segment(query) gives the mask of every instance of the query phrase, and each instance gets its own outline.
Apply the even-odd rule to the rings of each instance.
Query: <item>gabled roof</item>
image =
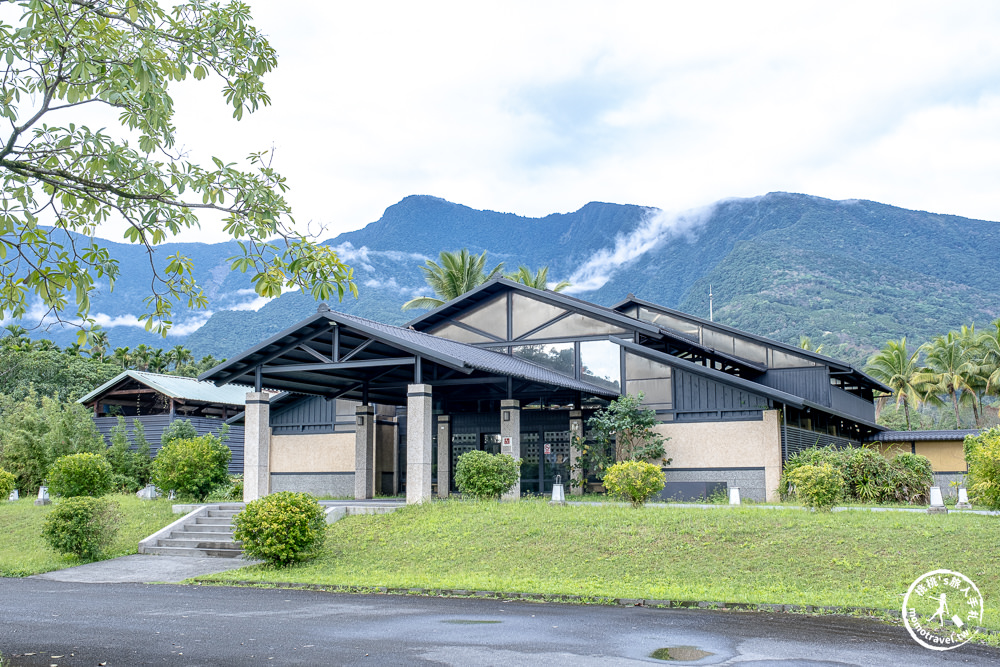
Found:
[[[558,373],[521,358],[416,331],[330,310],[322,303],[317,313],[203,374],[201,379],[223,384],[235,381],[252,384],[257,367],[261,367],[268,387],[278,390],[335,397],[356,398],[353,385],[378,377],[393,383],[394,393],[405,397],[405,382],[413,382],[413,362],[418,357],[423,365],[436,364],[467,376],[479,373],[504,376],[599,396],[616,396],[617,392]],[[315,349],[331,343],[323,336],[330,335],[338,328],[340,337],[350,336],[356,343],[349,360],[336,361]]]
[[[629,295],[626,299],[611,307],[617,311],[633,306],[640,306],[659,311],[678,318],[690,321],[698,325],[716,329],[732,335],[752,340],[771,347],[777,348],[789,353],[809,358],[836,371],[846,372],[877,390],[891,393],[892,389],[879,381],[850,364],[840,360],[765,337],[757,335],[716,322],[708,320],[673,309]]]
[[[123,382],[131,379],[165,396],[180,400],[213,404],[244,405],[247,392],[253,389],[237,384],[219,387],[210,382],[204,382],[195,378],[174,376],[135,370],[126,370],[78,400],[77,402],[83,404],[92,402]]]
[[[585,301],[565,294],[548,290],[539,290],[505,278],[496,278],[436,308],[413,319],[405,325],[423,331],[431,329],[470,308],[487,301],[502,293],[512,290],[518,291],[536,299],[571,310],[583,313],[628,329],[635,330],[651,335],[658,335],[659,326],[624,315],[612,309]]]
[[[875,434],[868,439],[869,441],[890,442],[933,441],[960,441],[969,435],[976,435],[980,432],[977,428],[970,430],[937,430],[915,431],[885,431]]]

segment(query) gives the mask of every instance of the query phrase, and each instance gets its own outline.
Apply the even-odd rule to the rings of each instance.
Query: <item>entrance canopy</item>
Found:
[[[560,374],[529,361],[500,352],[333,311],[323,303],[316,314],[203,374],[199,379],[211,381],[220,386],[235,382],[252,386],[257,390],[275,390],[391,405],[406,405],[407,385],[428,384],[433,386],[435,397],[454,402],[512,399],[527,403],[542,399],[552,402],[577,403],[584,397],[614,398],[617,391]]]

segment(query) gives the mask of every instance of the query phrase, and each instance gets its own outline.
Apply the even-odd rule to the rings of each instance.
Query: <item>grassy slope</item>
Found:
[[[0,502],[0,572],[0,577],[18,577],[71,567],[85,562],[73,556],[63,556],[50,549],[40,535],[45,517],[55,505],[35,507],[32,498],[25,498],[15,502]],[[172,500],[141,501],[132,495],[116,495],[109,497],[118,503],[123,513],[123,520],[116,538],[106,557],[114,557],[136,553],[139,541],[178,518],[171,513]]]
[[[258,566],[204,578],[219,581],[293,582],[330,585],[440,588],[658,599],[857,606],[897,610],[910,583],[925,572],[941,568],[959,571],[977,583],[986,601],[986,626],[1000,629],[1000,563],[993,556],[998,518],[976,515],[875,512],[812,514],[801,510],[645,508],[577,506],[552,507],[538,500],[509,504],[441,503],[408,507],[390,515],[350,517],[330,526],[325,554],[317,561],[282,570]]]

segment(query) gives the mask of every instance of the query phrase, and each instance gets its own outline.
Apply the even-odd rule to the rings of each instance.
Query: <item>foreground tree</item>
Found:
[[[463,249],[457,253],[445,251],[440,252],[440,264],[430,260],[426,260],[426,266],[419,267],[424,274],[425,280],[437,297],[418,297],[403,304],[402,309],[407,310],[421,308],[435,308],[470,291],[501,274],[503,267],[503,262],[487,272],[485,268],[487,256],[486,250],[480,255],[470,255],[468,249]]]
[[[121,268],[108,247],[93,236],[100,224],[113,219],[127,222],[126,240],[145,246],[154,278],[143,319],[148,329],[163,333],[170,327],[173,304],[181,301],[189,307],[205,307],[208,299],[195,280],[190,256],[154,256],[155,247],[183,230],[199,226],[198,212],[221,213],[225,231],[240,242],[241,253],[230,259],[231,269],[249,273],[258,295],[273,297],[296,285],[319,300],[356,292],[352,272],[328,246],[320,246],[293,229],[284,178],[272,168],[265,152],[249,155],[250,172],[215,157],[210,168],[187,161],[175,147],[174,107],[169,88],[173,82],[214,76],[223,83],[223,95],[237,119],[270,102],[261,78],[277,64],[275,50],[252,25],[248,6],[239,2],[224,4],[191,0],[163,9],[153,0],[33,0],[24,4],[19,26],[0,23],[0,44],[6,57],[0,111],[10,126],[0,138],[0,180],[5,194],[0,209],[0,318],[24,318],[35,298],[55,317],[90,324],[90,298],[102,282],[112,287]],[[74,110],[83,105],[111,107],[118,116],[121,137],[74,123]],[[129,134],[138,137],[137,146],[122,137]]]

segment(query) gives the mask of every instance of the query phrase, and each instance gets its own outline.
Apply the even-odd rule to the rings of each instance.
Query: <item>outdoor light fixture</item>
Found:
[[[510,411],[504,411],[503,415],[503,419],[506,423],[510,421]]]
[[[358,415],[357,418],[357,425],[360,426],[364,426],[364,416],[362,415]]]

